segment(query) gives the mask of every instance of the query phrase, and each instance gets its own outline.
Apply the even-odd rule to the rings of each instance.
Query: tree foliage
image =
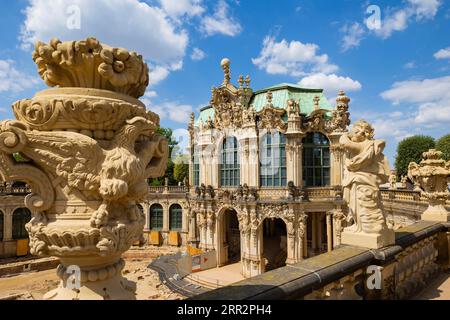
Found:
[[[429,136],[417,135],[403,139],[398,145],[397,150],[397,154],[395,162],[395,166],[397,173],[398,177],[401,177],[407,175],[408,167],[410,162],[414,162],[419,163],[422,159],[422,153],[430,149],[435,147],[435,142],[433,138]]]
[[[165,183],[165,179],[168,178],[169,185],[176,185],[180,182],[183,182],[184,177],[182,180],[177,179],[174,175],[175,168],[175,164],[172,159],[172,154],[179,142],[175,140],[172,135],[173,131],[169,128],[163,128],[159,127],[157,130],[157,133],[163,136],[167,139],[169,147],[169,155],[166,172],[164,176],[157,178],[149,179],[149,185],[154,186],[163,186]]]
[[[447,134],[439,139],[436,143],[436,149],[442,152],[443,152],[443,158],[446,160],[450,160],[450,134]]]
[[[174,165],[174,178],[179,182],[184,182],[184,180],[188,178],[189,174],[189,165],[183,162],[179,162]]]

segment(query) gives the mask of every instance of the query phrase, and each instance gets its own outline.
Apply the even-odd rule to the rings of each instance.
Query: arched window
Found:
[[[330,185],[330,144],[328,138],[324,135],[318,132],[308,133],[306,137],[303,140],[303,185],[305,186],[318,187]]]
[[[268,133],[262,137],[260,152],[260,185],[263,187],[275,187],[286,186],[286,181],[287,177],[286,172],[286,149],[285,151],[286,140],[285,135],[278,132],[271,133]]]
[[[31,212],[26,208],[19,208],[14,211],[13,216],[13,228],[12,233],[13,239],[24,239],[28,238],[28,233],[25,228],[25,226],[31,219]]]
[[[2,241],[4,236],[3,232],[4,228],[4,216],[3,212],[0,211],[0,241]]]
[[[200,184],[200,172],[199,153],[199,148],[196,144],[194,147],[192,159],[193,169],[193,185],[195,186],[199,186]]]
[[[221,186],[227,187],[228,186],[239,186],[240,182],[240,169],[238,149],[238,143],[236,137],[230,137],[223,140],[222,154],[220,168],[221,182]]]
[[[178,204],[172,204],[169,210],[169,229],[172,231],[180,231],[182,228],[182,207]]]
[[[153,230],[162,230],[163,228],[163,207],[159,204],[153,204],[150,208],[150,229]]]

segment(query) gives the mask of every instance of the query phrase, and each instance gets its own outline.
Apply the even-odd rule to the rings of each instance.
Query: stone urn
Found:
[[[422,220],[438,221],[445,222],[450,221],[450,213],[446,210],[445,205],[450,195],[448,188],[448,180],[450,176],[450,161],[445,161],[442,157],[443,153],[434,149],[430,149],[429,151],[423,153],[423,160],[418,164],[414,162],[410,162],[408,169],[408,176],[413,182],[421,187],[423,196],[428,200],[429,205],[428,207],[421,216]]]
[[[56,272],[61,279],[60,287],[46,295],[44,299],[135,299],[135,285],[121,276],[125,264],[121,256],[132,244],[141,239],[146,216],[135,205],[146,196],[148,190],[146,179],[164,175],[168,156],[168,145],[165,138],[155,133],[159,123],[159,117],[146,109],[144,104],[138,100],[144,93],[148,84],[148,68],[142,57],[136,53],[102,44],[93,37],[82,41],[62,42],[56,39],[47,44],[38,42],[33,53],[33,59],[37,65],[40,76],[51,88],[38,93],[33,98],[16,102],[12,107],[17,121],[4,121],[0,123],[0,175],[5,180],[25,181],[31,188],[31,193],[25,199],[25,204],[33,213],[33,217],[26,227],[29,232],[31,253],[38,256],[56,256],[62,261]],[[17,157],[25,160],[16,162]]]

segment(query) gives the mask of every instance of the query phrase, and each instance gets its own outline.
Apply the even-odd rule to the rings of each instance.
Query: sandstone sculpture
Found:
[[[148,68],[140,55],[123,49],[109,47],[92,38],[83,41],[62,42],[56,39],[47,44],[37,42],[33,57],[42,78],[49,86],[56,87],[37,93],[34,98],[20,101],[13,105],[13,111],[18,121],[4,121],[0,123],[0,175],[5,180],[21,180],[31,186],[32,192],[25,200],[25,204],[33,213],[33,219],[26,225],[30,238],[30,249],[32,254],[42,256],[50,255],[60,257],[61,263],[57,272],[62,281],[60,287],[46,295],[46,299],[134,299],[133,286],[120,274],[125,264],[120,255],[141,238],[145,219],[135,204],[147,193],[146,178],[162,176],[165,170],[168,156],[167,140],[155,133],[160,118],[145,108],[138,98],[143,95],[148,84]],[[67,269],[73,270],[74,266],[80,270],[81,288],[71,288],[73,277]],[[27,160],[23,163],[17,163],[12,156],[17,153]]]
[[[344,230],[342,234],[342,243],[371,248],[380,248],[394,243],[394,231],[388,228],[381,203],[379,185],[387,182],[390,171],[387,159],[382,153],[385,146],[385,142],[381,140],[374,140],[374,131],[371,125],[364,120],[360,120],[352,127],[352,132],[343,134],[340,140],[347,154],[345,165],[346,172],[343,183],[344,191],[344,199],[347,203],[349,208],[349,220],[353,220],[353,224]]]
[[[450,161],[445,161],[442,157],[443,153],[434,149],[430,149],[429,151],[423,153],[423,160],[418,164],[414,162],[410,162],[408,169],[408,176],[413,182],[421,187],[422,195],[430,202],[428,207],[421,216],[422,220],[441,221],[446,222],[450,221],[450,212],[447,211],[445,207],[446,200],[448,200],[450,196],[447,183],[450,176]]]

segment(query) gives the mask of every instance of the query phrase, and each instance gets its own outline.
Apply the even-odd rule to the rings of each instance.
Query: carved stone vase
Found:
[[[408,169],[408,176],[413,182],[421,187],[422,195],[428,200],[429,205],[420,218],[424,220],[447,222],[450,221],[450,214],[445,207],[446,201],[450,198],[450,193],[448,189],[448,180],[450,176],[450,161],[445,161],[442,157],[443,153],[434,149],[430,149],[429,151],[423,153],[423,160],[418,164],[414,162],[410,162]]]
[[[144,104],[138,100],[144,93],[148,84],[148,68],[142,57],[134,52],[105,45],[91,37],[83,41],[62,42],[56,39],[47,44],[38,42],[33,53],[33,59],[43,80],[53,88],[37,93],[33,98],[19,101],[12,106],[17,121],[4,121],[0,123],[0,176],[7,181],[25,181],[31,188],[31,193],[25,199],[25,204],[33,213],[33,218],[26,226],[30,239],[30,252],[39,256],[56,256],[62,261],[56,272],[61,279],[60,287],[46,295],[44,299],[135,299],[135,285],[121,276],[125,263],[120,256],[142,237],[145,218],[136,205],[148,192],[146,178],[163,176],[168,159],[168,145],[166,139],[154,132],[159,125],[159,117],[146,109]]]

